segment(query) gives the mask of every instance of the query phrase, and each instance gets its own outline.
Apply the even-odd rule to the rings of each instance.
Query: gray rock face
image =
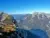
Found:
[[[33,13],[31,16],[31,14],[27,15],[23,18],[22,23],[20,20],[19,27],[19,28],[26,29],[26,30],[35,29],[40,29],[45,30],[48,34],[48,36],[50,36],[50,15],[49,14],[41,13],[35,13],[37,12]],[[50,37],[49,37],[49,38],[50,38]]]

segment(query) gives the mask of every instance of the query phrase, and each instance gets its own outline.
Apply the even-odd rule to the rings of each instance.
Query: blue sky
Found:
[[[39,12],[48,12],[49,14],[50,10],[50,0],[0,0],[0,11],[3,11],[7,13],[14,14],[24,14],[33,13],[34,11]]]

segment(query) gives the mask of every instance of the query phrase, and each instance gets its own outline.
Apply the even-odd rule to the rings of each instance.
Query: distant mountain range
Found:
[[[15,15],[12,14],[13,17],[17,20],[18,20],[22,19],[26,16],[31,14],[23,14],[25,15],[21,14],[13,14]]]
[[[16,20],[20,20],[21,19],[25,16],[24,15],[18,14],[16,15],[12,15]]]

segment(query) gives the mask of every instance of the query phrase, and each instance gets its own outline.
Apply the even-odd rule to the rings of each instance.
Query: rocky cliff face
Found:
[[[35,14],[25,16],[22,21],[23,21],[22,25],[24,26],[24,25],[29,27],[27,28],[37,28],[46,27],[44,26],[48,25],[50,19],[48,18],[47,14],[43,14],[33,13]]]

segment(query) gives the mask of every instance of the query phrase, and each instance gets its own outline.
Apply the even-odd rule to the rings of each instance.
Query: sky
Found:
[[[34,12],[43,12],[50,13],[50,0],[0,0],[0,12],[2,12],[2,11],[6,13],[13,14],[32,14]]]

